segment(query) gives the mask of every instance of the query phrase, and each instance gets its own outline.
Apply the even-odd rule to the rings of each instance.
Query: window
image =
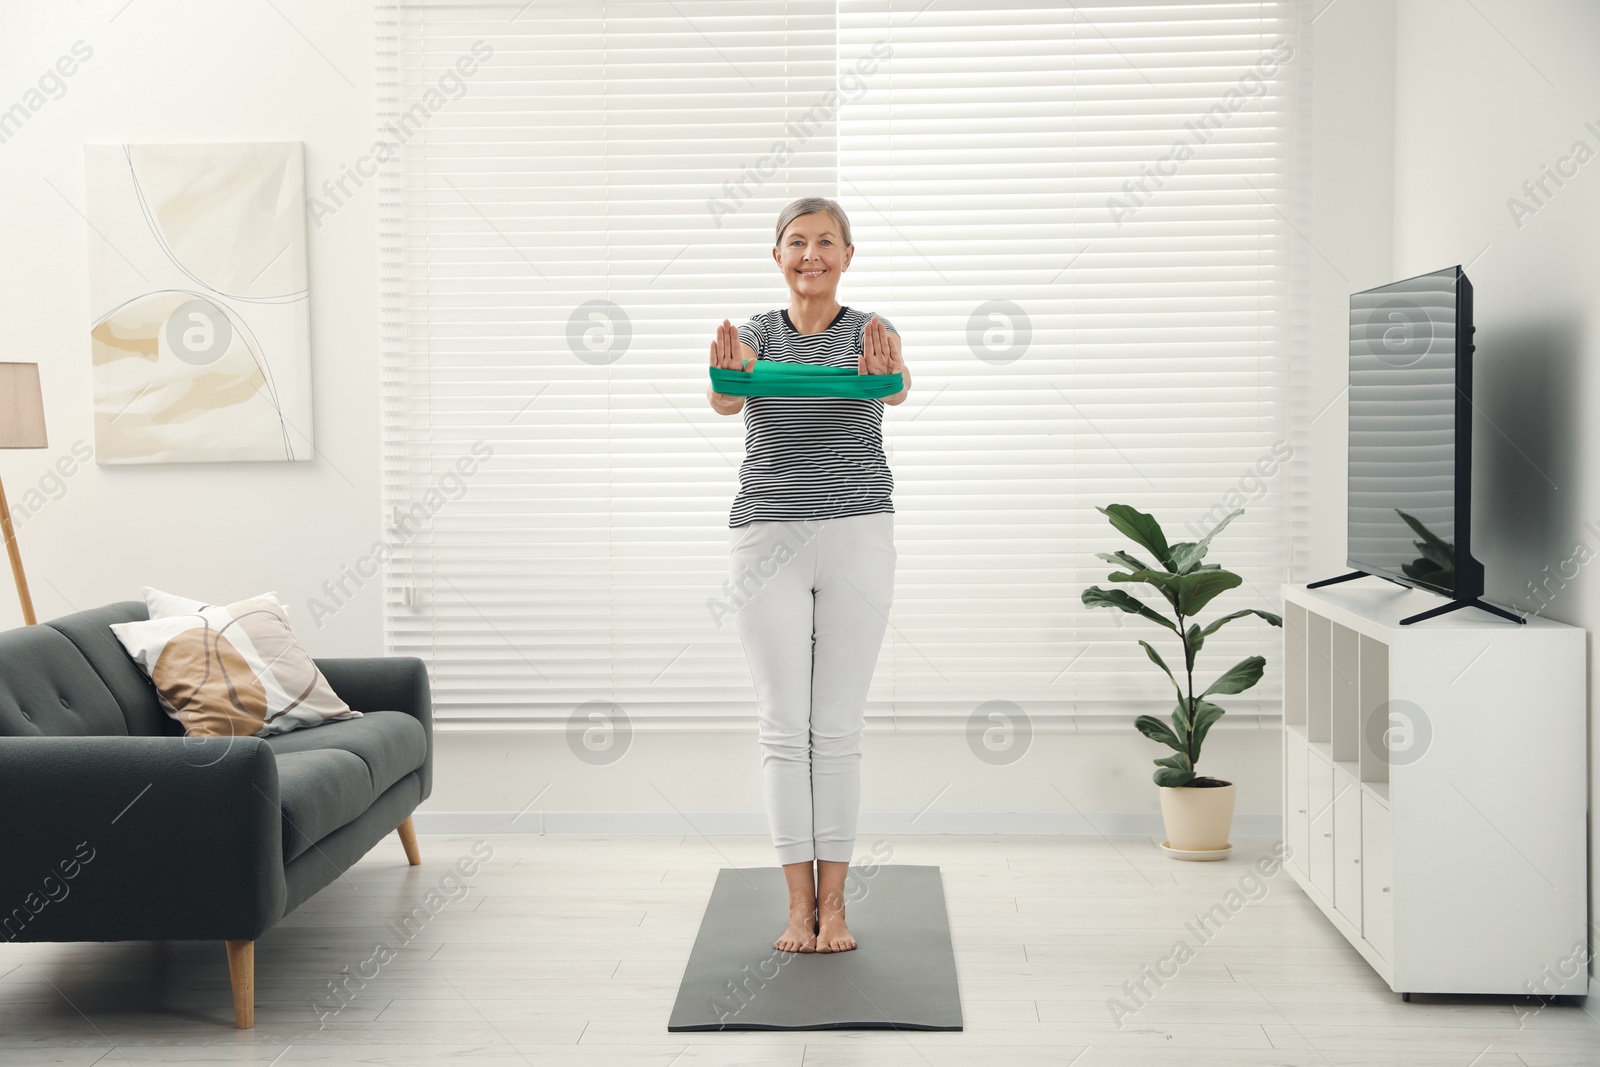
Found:
[[[380,137],[404,146],[380,172],[387,648],[429,662],[439,721],[484,725],[560,723],[591,700],[618,704],[632,721],[690,724],[753,714],[754,696],[728,599],[728,515],[742,452],[742,417],[717,416],[706,403],[706,353],[717,323],[787,304],[788,293],[770,258],[776,212],[799,195],[830,195],[850,213],[857,249],[840,301],[889,316],[903,335],[914,395],[885,414],[899,549],[896,601],[868,708],[869,723],[960,723],[993,700],[1018,705],[1036,723],[1170,710],[1172,693],[1134,639],[1165,648],[1159,628],[1082,606],[1079,593],[1109,570],[1094,554],[1128,546],[1093,507],[1119,501],[1156,514],[1174,539],[1190,540],[1237,504],[1247,509],[1219,538],[1210,557],[1247,578],[1216,605],[1273,607],[1303,548],[1304,447],[1300,438],[1307,289],[1299,220],[1302,39],[1295,5],[808,2],[540,2],[379,5]],[[1279,632],[1252,619],[1209,638],[1200,669],[1207,677],[1258,651],[1270,659],[1263,684],[1224,703],[1235,713],[1276,713]]]

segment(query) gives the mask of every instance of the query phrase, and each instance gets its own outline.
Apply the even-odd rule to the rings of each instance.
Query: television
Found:
[[[1313,588],[1368,575],[1449,598],[1449,603],[1401,620],[1407,624],[1472,605],[1521,623],[1519,617],[1482,601],[1485,568],[1471,553],[1471,488],[1473,287],[1459,265],[1351,294],[1349,305],[1349,389],[1347,563],[1354,573],[1312,584]]]

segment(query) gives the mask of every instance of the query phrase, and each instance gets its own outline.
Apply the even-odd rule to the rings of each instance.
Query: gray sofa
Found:
[[[227,944],[237,1028],[253,1027],[254,941],[397,829],[410,864],[421,863],[410,816],[432,790],[432,725],[429,680],[422,660],[406,657],[316,659],[333,689],[363,716],[270,737],[190,738],[160,707],[154,689],[108,628],[112,623],[148,619],[145,603],[127,600],[0,634],[0,810],[6,815],[5,856],[0,865],[0,940],[33,942],[219,939]]]

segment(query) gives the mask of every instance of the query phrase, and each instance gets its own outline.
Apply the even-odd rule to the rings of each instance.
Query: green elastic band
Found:
[[[788,397],[835,397],[859,399],[881,398],[899,393],[904,389],[902,374],[862,374],[852,368],[757,359],[749,371],[709,367],[713,391],[726,395]]]

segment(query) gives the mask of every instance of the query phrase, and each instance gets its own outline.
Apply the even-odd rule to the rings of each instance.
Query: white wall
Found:
[[[370,188],[309,234],[315,412],[310,432],[319,456],[307,463],[82,466],[57,486],[46,479],[78,441],[94,446],[86,268],[89,230],[84,217],[84,141],[286,139],[306,142],[308,184],[314,188],[372,142],[371,37],[365,5],[298,2],[274,5],[178,4],[163,0],[66,5],[5,0],[0,12],[0,110],[16,104],[80,39],[91,55],[0,148],[0,191],[6,205],[0,274],[8,312],[0,359],[40,363],[50,448],[0,453],[0,474],[19,519],[18,536],[38,618],[42,620],[118,600],[139,598],[142,584],[223,603],[274,588],[291,605],[293,622],[315,655],[362,655],[382,652],[380,591],[371,585],[317,628],[305,601],[379,537],[378,435],[374,207]],[[8,578],[0,577],[0,628],[21,625],[22,615]]]
[[[1395,31],[1394,0],[1339,0],[1326,6],[1312,24],[1311,220],[1307,234],[1312,285],[1311,366],[1308,387],[1310,494],[1309,572],[1304,581],[1345,572],[1346,474],[1347,470],[1348,294],[1395,280],[1392,261]]]
[[[0,470],[15,505],[78,440],[92,444],[82,146],[86,140],[297,139],[306,142],[308,186],[314,191],[373,142],[372,38],[366,5],[281,0],[274,6],[107,0],[92,7],[0,0],[0,108],[11,106],[79,39],[94,53],[0,150],[0,187],[8,207],[0,275],[11,311],[0,359],[40,362],[52,445],[47,451],[0,453]],[[19,535],[40,619],[139,595],[144,584],[219,602],[274,588],[291,604],[298,633],[317,656],[382,653],[381,595],[373,582],[319,629],[304,604],[380,536],[378,362],[375,340],[375,196],[370,186],[309,234],[316,460],[308,463],[82,468],[65,480],[65,492],[24,518]],[[627,758],[606,768],[575,760],[562,733],[438,733],[435,792],[417,819],[423,830],[463,825],[458,812],[484,828],[765,832],[753,716],[745,732],[637,733]],[[1124,724],[1111,729],[1040,735],[1017,763],[994,767],[973,757],[964,734],[869,733],[865,743],[862,832],[1085,832],[1160,828],[1150,761],[1162,751]],[[1272,832],[1279,803],[1278,732],[1224,720],[1209,738],[1204,770],[1238,782],[1239,833]],[[21,624],[16,602],[0,576],[0,629]]]
[[[1344,130],[1319,133],[1318,202],[1325,210],[1311,238],[1350,281],[1348,291],[1461,263],[1475,289],[1474,553],[1486,566],[1487,599],[1590,629],[1600,628],[1600,593],[1590,560],[1600,557],[1600,472],[1592,412],[1600,409],[1600,221],[1600,68],[1593,59],[1600,42],[1600,6],[1589,0],[1473,0],[1336,0],[1317,21],[1320,94],[1343,117]],[[1315,572],[1328,575],[1343,571],[1344,406],[1341,398],[1320,419],[1312,478]],[[1320,278],[1316,389],[1325,399],[1340,385],[1345,366],[1343,280]],[[1536,203],[1522,187],[1569,154],[1580,139],[1593,155],[1560,187],[1548,180]],[[1593,867],[1597,841],[1591,819],[1591,917],[1600,907]],[[1591,680],[1589,722],[1593,766],[1597,720]],[[1392,202],[1385,204],[1385,157],[1392,158]],[[1534,210],[1518,219],[1507,202],[1513,197]],[[1517,729],[1518,708],[1507,707],[1504,728]],[[1370,137],[1362,140],[1356,129],[1370,113]],[[1383,25],[1392,20],[1394,41],[1383,44]],[[1382,230],[1392,224],[1392,246],[1382,247]],[[1523,862],[1511,854],[1485,862]],[[1382,98],[1393,87],[1387,116]]]
[[[1399,5],[1396,104],[1395,271],[1402,276],[1472,259],[1476,325],[1474,468],[1474,552],[1486,566],[1487,598],[1593,630],[1600,627],[1600,589],[1589,560],[1600,553],[1600,473],[1593,413],[1600,408],[1600,224],[1600,68],[1593,59],[1600,44],[1600,6],[1589,0],[1477,0],[1481,16],[1447,0],[1403,0]],[[1536,202],[1522,187],[1571,152],[1581,140],[1590,156],[1561,187],[1548,179]],[[1600,888],[1595,877],[1596,829],[1590,816],[1590,914],[1600,909]],[[1591,675],[1589,721],[1592,769],[1599,735]],[[1514,219],[1511,198],[1522,200],[1535,213]],[[1516,729],[1517,708],[1505,708],[1506,729]],[[1595,809],[1594,774],[1590,772],[1590,811]],[[1546,583],[1542,597],[1530,593],[1530,584]]]

